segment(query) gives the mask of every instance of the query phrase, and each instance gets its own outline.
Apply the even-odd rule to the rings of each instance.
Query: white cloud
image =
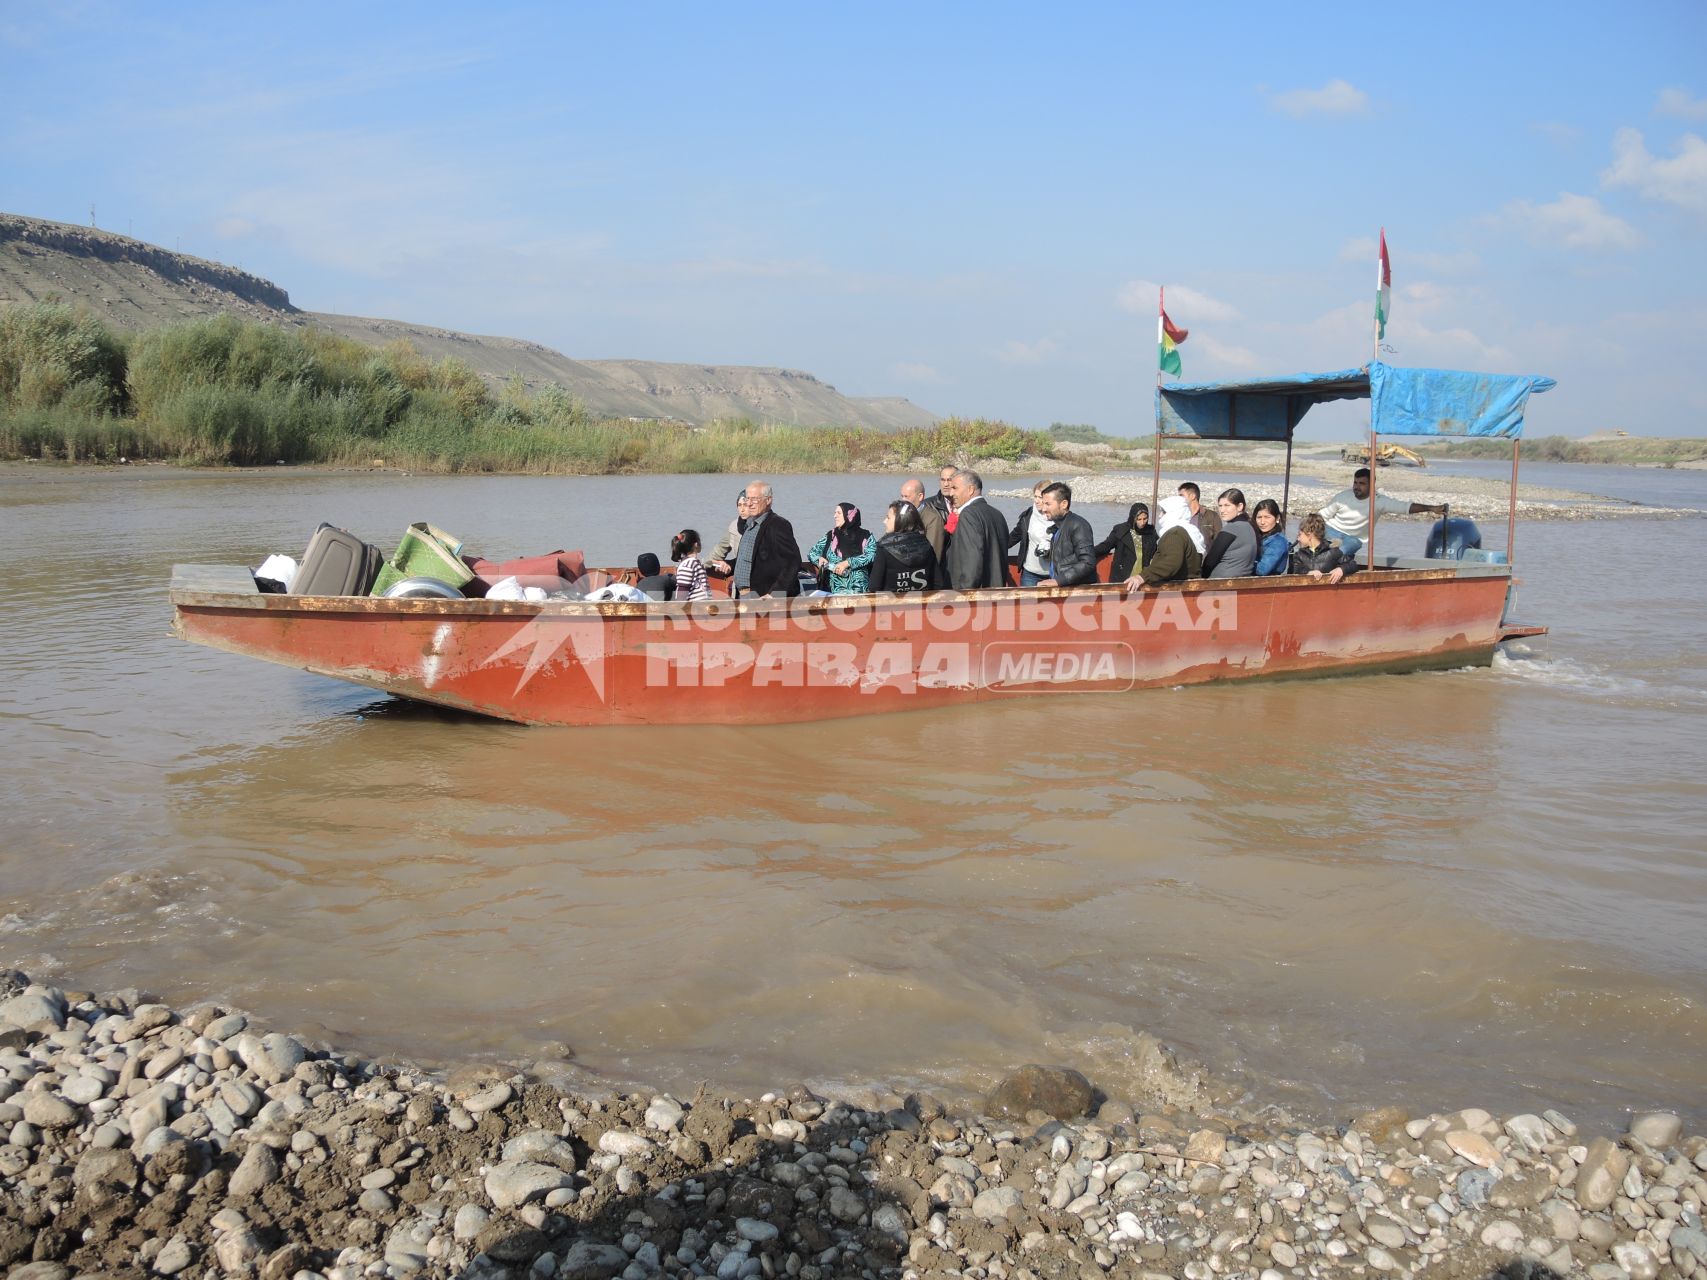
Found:
[[[1195,335],[1191,345],[1197,346],[1212,359],[1225,366],[1239,370],[1248,370],[1258,367],[1262,362],[1256,354],[1245,347],[1221,342],[1207,335]]]
[[[1295,118],[1313,115],[1328,115],[1341,116],[1366,114],[1369,107],[1368,95],[1343,79],[1335,79],[1318,89],[1299,89],[1270,95],[1270,104],[1273,109]]]
[[[1642,239],[1636,229],[1623,219],[1605,210],[1596,198],[1564,192],[1553,202],[1539,205],[1527,200],[1509,202],[1496,218],[1496,222],[1524,234],[1532,235],[1567,248],[1597,251],[1632,249],[1640,245]]]
[[[1239,316],[1238,309],[1204,292],[1184,285],[1166,284],[1170,317],[1175,323],[1188,327],[1193,323],[1234,320]],[[1117,305],[1123,310],[1137,314],[1153,314],[1159,287],[1157,282],[1139,279],[1123,284],[1117,293]]]
[[[1657,114],[1676,117],[1688,120],[1707,120],[1707,99],[1696,98],[1687,90],[1675,87],[1661,90],[1655,109]]]
[[[1379,248],[1377,237],[1359,236],[1347,240],[1342,246],[1338,254],[1338,259],[1343,262],[1373,262],[1377,256]]]
[[[1060,351],[1059,343],[1050,338],[1044,338],[1031,342],[1014,339],[1006,343],[997,353],[997,358],[1005,363],[1027,365],[1042,364],[1054,358]]]
[[[1695,134],[1685,134],[1679,142],[1676,156],[1663,160],[1648,151],[1641,131],[1624,127],[1615,135],[1613,163],[1601,175],[1602,186],[1610,188],[1629,188],[1648,199],[1669,203],[1699,215],[1707,215],[1707,142]]]
[[[891,374],[898,379],[907,382],[920,384],[939,385],[947,381],[936,368],[928,364],[916,362],[899,362],[891,366]]]

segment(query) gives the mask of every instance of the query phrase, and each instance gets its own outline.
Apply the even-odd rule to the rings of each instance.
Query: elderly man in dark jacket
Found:
[[[736,595],[742,597],[776,595],[796,596],[800,593],[799,573],[802,566],[801,554],[791,524],[772,510],[772,488],[768,483],[753,481],[746,488],[746,518],[734,560],[732,585]]]
[[[948,584],[954,590],[963,591],[1008,585],[1006,555],[1010,532],[1006,519],[983,498],[981,477],[975,471],[961,469],[953,479],[957,523],[945,553],[944,566]]]
[[[1069,485],[1057,482],[1044,488],[1040,497],[1039,515],[1051,522],[1050,575],[1037,583],[1039,587],[1074,586],[1097,581],[1097,559],[1094,549],[1095,538],[1089,522],[1070,510],[1072,494]]]

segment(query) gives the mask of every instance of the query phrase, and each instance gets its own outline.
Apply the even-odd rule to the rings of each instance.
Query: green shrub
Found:
[[[36,303],[0,311],[0,406],[43,409],[66,403],[82,411],[99,414],[123,409],[126,367],[125,350],[116,336],[88,312],[53,303]]]

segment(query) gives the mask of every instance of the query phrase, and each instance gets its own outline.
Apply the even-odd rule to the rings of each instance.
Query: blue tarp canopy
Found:
[[[1555,380],[1537,375],[1506,375],[1396,367],[1375,361],[1365,367],[1334,372],[1211,383],[1184,383],[1161,386],[1157,392],[1157,425],[1162,436],[1285,442],[1303,417],[1315,404],[1342,399],[1370,399],[1372,429],[1377,435],[1521,437],[1527,397],[1554,388]]]

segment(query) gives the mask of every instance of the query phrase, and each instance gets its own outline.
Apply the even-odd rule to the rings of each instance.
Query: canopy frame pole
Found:
[[[1281,520],[1280,531],[1284,537],[1289,513],[1289,503],[1290,483],[1292,470],[1294,437],[1297,421],[1293,416],[1293,405],[1289,400],[1288,407],[1288,420],[1286,458],[1281,509]]]
[[[1159,491],[1162,444],[1162,408],[1160,395],[1162,383],[1162,374],[1158,367],[1156,378],[1156,401],[1153,456],[1152,495],[1150,507],[1150,519],[1153,526],[1159,519]]]
[[[1370,438],[1371,442],[1369,460],[1370,482],[1366,546],[1369,567],[1372,571],[1376,566],[1374,554],[1375,540],[1376,506],[1378,487],[1378,467],[1379,436],[1371,424]]]
[[[1508,524],[1507,564],[1512,564],[1514,557],[1515,531],[1518,491],[1519,454],[1521,437],[1513,437],[1512,467]]]

